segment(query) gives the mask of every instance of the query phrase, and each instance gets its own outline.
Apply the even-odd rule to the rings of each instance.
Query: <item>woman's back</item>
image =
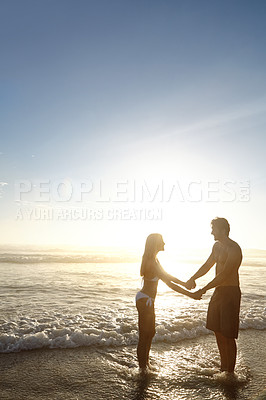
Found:
[[[152,258],[147,260],[143,261],[141,271],[143,278],[143,286],[141,290],[141,292],[142,292],[148,295],[153,298],[155,298],[157,293],[157,289],[159,277],[156,275],[157,265],[158,261],[156,259]]]

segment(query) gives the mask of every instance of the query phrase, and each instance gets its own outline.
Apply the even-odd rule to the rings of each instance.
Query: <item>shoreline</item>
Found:
[[[26,351],[15,353],[0,354],[0,372],[2,400],[39,400],[43,399],[56,400],[84,400],[93,399],[97,400],[106,399],[140,399],[138,388],[140,383],[136,357],[136,346],[130,346],[126,348],[121,347],[108,349],[83,347],[71,349],[42,349]],[[219,358],[214,336],[209,335],[195,339],[187,339],[175,344],[161,343],[152,343],[151,361],[155,362],[156,371],[149,376],[149,383],[146,389],[148,394],[154,390],[161,382],[165,392],[174,393],[178,389],[183,392],[183,397],[174,397],[174,399],[190,399],[191,390],[198,394],[198,399],[207,400],[201,397],[200,387],[205,385],[211,389],[220,387],[224,397],[218,399],[231,399],[224,394],[223,382],[214,382],[211,375],[218,367]],[[245,330],[239,332],[238,347],[239,351],[236,372],[247,375],[244,380],[237,388],[237,396],[232,397],[232,399],[254,399],[265,389],[264,366],[266,355],[265,345],[266,331]],[[186,352],[195,356],[195,366],[192,365],[192,372],[188,378],[182,369],[186,361]],[[127,352],[127,363],[120,354]],[[193,383],[197,374],[201,374],[197,382]],[[177,378],[172,378],[174,372]],[[199,389],[195,392],[198,384]],[[164,398],[163,394],[158,397]]]

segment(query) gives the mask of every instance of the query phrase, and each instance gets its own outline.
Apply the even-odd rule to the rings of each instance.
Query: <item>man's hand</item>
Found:
[[[202,295],[205,293],[201,290],[203,289],[199,289],[198,291],[191,293],[192,296],[191,297],[196,300],[200,300],[202,299]]]
[[[191,278],[186,282],[185,281],[184,287],[185,285],[186,289],[190,290],[195,288],[196,286],[196,285],[195,281]]]

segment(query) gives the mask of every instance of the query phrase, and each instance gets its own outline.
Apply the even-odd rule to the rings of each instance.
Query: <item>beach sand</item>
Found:
[[[236,371],[239,376],[238,382],[229,382],[220,377],[212,376],[218,369],[219,360],[214,335],[209,335],[192,340],[188,339],[175,344],[157,343],[152,344],[151,359],[154,363],[156,370],[146,376],[141,376],[137,370],[136,346],[92,349],[87,347],[71,349],[44,349],[5,354],[0,354],[0,400],[37,400],[41,399],[58,400],[96,400],[109,399],[113,400],[130,399],[134,400],[163,399],[208,399],[247,400],[254,399],[260,394],[260,399],[266,399],[265,388],[265,381],[266,331],[260,331],[248,330],[240,332],[238,343],[239,355]],[[196,363],[191,362],[191,354],[194,358]]]

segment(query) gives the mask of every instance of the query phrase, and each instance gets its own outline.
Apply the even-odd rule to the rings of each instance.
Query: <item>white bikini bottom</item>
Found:
[[[136,299],[135,297],[136,303],[139,299],[143,298],[147,298],[146,305],[147,306],[152,306],[154,302],[154,299],[148,295],[140,291],[136,294]]]

